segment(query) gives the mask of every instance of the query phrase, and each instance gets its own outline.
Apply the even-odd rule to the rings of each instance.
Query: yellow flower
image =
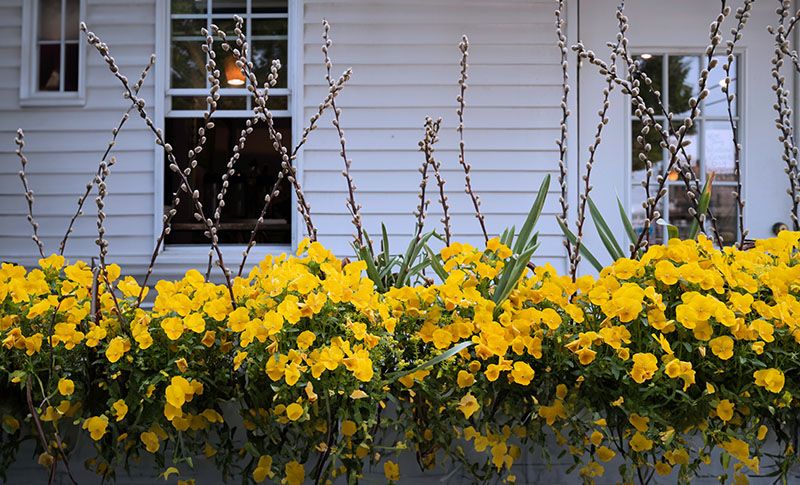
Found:
[[[600,446],[596,452],[599,459],[604,462],[607,462],[614,458],[616,454],[613,450],[605,446]]]
[[[115,414],[116,422],[120,421],[124,418],[128,411],[128,407],[123,399],[119,399],[112,404],[112,408]]]
[[[515,362],[513,366],[513,370],[511,371],[511,375],[513,378],[515,383],[526,386],[530,384],[534,376],[534,370],[527,363],[523,362]]]
[[[731,420],[733,416],[734,410],[734,405],[729,399],[725,399],[720,401],[716,407],[716,411],[717,415],[722,421],[727,422]]]
[[[668,464],[660,461],[655,464],[655,469],[658,475],[662,476],[666,476],[670,474],[672,470],[672,467]]]
[[[655,272],[654,274],[656,279],[667,285],[673,285],[679,280],[679,274],[676,268],[670,261],[662,260],[655,265]]]
[[[234,365],[234,370],[238,370],[241,366],[244,360],[247,356],[249,352],[238,351],[237,352],[234,357],[233,361]]]
[[[355,422],[351,420],[343,420],[341,427],[341,431],[344,436],[350,437],[354,435],[357,431],[357,426]]]
[[[130,344],[128,340],[122,337],[116,337],[112,339],[107,348],[105,354],[110,363],[114,363],[118,361],[130,348]]]
[[[450,332],[441,328],[434,331],[432,336],[435,348],[440,350],[449,347],[453,340],[453,338]]]
[[[151,431],[147,431],[140,434],[140,438],[141,442],[145,445],[146,449],[149,453],[154,453],[158,451],[160,447],[160,444],[157,433]]]
[[[392,461],[386,461],[384,464],[384,472],[385,476],[388,481],[396,481],[400,479],[399,466],[398,464]]]
[[[195,333],[205,333],[206,323],[202,315],[198,313],[191,313],[183,318],[183,326],[187,329]],[[172,340],[176,340],[174,338],[170,337]]]
[[[88,418],[84,422],[82,428],[88,430],[90,433],[91,438],[95,441],[99,441],[105,434],[107,430],[108,420],[107,416],[96,416]]]
[[[272,471],[271,471],[273,460],[271,456],[267,455],[263,455],[259,457],[257,465],[252,473],[253,478],[255,482],[259,483],[263,482],[267,478],[272,476]]]
[[[633,437],[630,441],[630,448],[637,452],[647,451],[653,448],[653,441],[647,438],[640,432],[636,432]]]
[[[761,441],[762,440],[764,440],[768,432],[768,428],[764,425],[760,425],[757,432],[757,439]]]
[[[773,393],[779,393],[783,388],[785,382],[785,378],[783,372],[774,368],[769,368],[756,371],[753,374],[755,380],[755,384],[768,390]]]
[[[709,346],[711,347],[712,353],[722,360],[729,360],[733,355],[734,342],[732,338],[728,336],[720,336],[709,341]]]
[[[464,414],[465,418],[469,419],[480,407],[479,403],[478,403],[476,398],[471,394],[467,394],[459,401],[458,409]]]
[[[316,336],[313,332],[306,330],[301,333],[297,338],[297,345],[299,349],[304,350],[308,349],[312,345],[316,338]]]
[[[302,406],[296,403],[291,403],[286,408],[286,413],[288,418],[292,421],[296,421],[302,417],[304,413],[304,410]]]
[[[69,396],[73,394],[74,390],[74,383],[71,379],[63,378],[58,381],[58,390],[61,395],[65,396]]]
[[[457,376],[457,384],[460,388],[464,388],[469,387],[473,385],[475,381],[474,375],[469,372],[464,370],[460,370]]]
[[[649,424],[650,418],[641,416],[638,414],[634,413],[629,416],[629,421],[634,427],[638,431],[642,432],[646,432],[649,428]]]
[[[658,369],[658,362],[656,356],[650,353],[637,353],[632,356],[634,364],[630,374],[634,381],[640,384],[650,379]]]
[[[184,328],[184,324],[182,319],[177,317],[171,317],[163,320],[160,325],[169,339],[174,341],[178,339],[182,335]]]
[[[302,485],[305,479],[305,470],[303,465],[293,460],[286,464],[285,469],[286,479],[287,485]]]

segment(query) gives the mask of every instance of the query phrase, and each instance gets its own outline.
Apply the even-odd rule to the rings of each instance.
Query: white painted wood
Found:
[[[386,223],[397,247],[404,247],[412,229],[422,156],[418,149],[425,115],[444,117],[436,150],[443,166],[456,239],[481,244],[480,228],[474,217],[458,163],[456,118],[460,53],[457,46],[463,33],[470,38],[469,74],[465,120],[467,159],[474,167],[471,182],[481,197],[489,231],[495,234],[512,225],[520,226],[546,173],[553,175],[551,190],[556,190],[558,125],[560,94],[559,53],[555,43],[553,2],[527,0],[491,2],[441,0],[396,2],[356,0],[330,1],[305,0],[304,19],[304,102],[306,119],[313,113],[326,91],[320,52],[321,20],[326,17],[332,24],[332,57],[336,74],[351,66],[354,77],[338,99],[359,202],[363,205],[365,227],[372,233],[380,232],[380,222]],[[346,252],[353,229],[345,212],[346,187],[337,145],[338,137],[327,114],[309,141],[303,156],[304,182],[321,239],[336,252]],[[553,216],[558,209],[556,193],[545,208],[540,227],[543,237],[539,254],[563,269],[563,252]],[[428,228],[437,227],[440,213],[435,191],[429,192],[431,199]]]
[[[788,184],[780,157],[781,150],[774,124],[774,95],[771,89],[770,62],[773,50],[772,39],[765,26],[775,24],[775,8],[773,4],[756,2],[742,40],[737,44],[743,59],[744,79],[740,79],[739,101],[743,103],[741,136],[743,146],[742,165],[745,200],[745,227],[749,229],[751,238],[771,237],[771,225],[777,221],[789,222],[789,200],[785,192]],[[718,13],[720,4],[713,2],[644,0],[628,3],[626,10],[631,26],[629,31],[630,49],[636,52],[703,52],[708,42],[708,26]],[[615,190],[628,206],[636,201],[630,201],[628,182],[630,135],[627,131],[626,114],[629,109],[628,101],[617,91],[611,96],[610,122],[605,130],[592,175],[593,195],[602,212],[610,215],[608,220],[614,232],[621,235],[623,230],[617,211]],[[613,39],[617,31],[615,12],[618,2],[611,0],[595,0],[581,3],[579,36],[587,47],[607,58],[606,42]],[[585,64],[581,67],[580,84],[580,166],[582,171],[588,157],[587,147],[592,142],[598,119],[596,112],[601,107],[604,82],[595,67]],[[587,244],[598,249],[597,256],[606,256],[592,222],[588,222]],[[731,17],[722,29],[726,40],[733,21]],[[787,86],[793,86],[792,73],[787,71]],[[589,264],[584,264],[583,271],[589,271]]]

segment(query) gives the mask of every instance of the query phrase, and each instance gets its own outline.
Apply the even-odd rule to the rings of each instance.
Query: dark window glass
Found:
[[[235,167],[236,173],[230,180],[222,213],[219,235],[220,243],[244,245],[248,242],[253,228],[264,204],[264,198],[275,182],[280,168],[280,159],[272,146],[265,124],[259,123],[249,136]],[[222,178],[241,131],[245,126],[245,120],[236,118],[217,118],[214,127],[208,134],[208,140],[191,175],[192,187],[199,190],[206,215],[212,218],[217,202],[217,196],[222,186]],[[264,221],[256,232],[256,241],[260,243],[287,244],[291,242],[291,189],[288,182],[284,180],[278,197],[273,201]],[[204,234],[204,224],[195,220],[193,216],[193,207],[187,194],[183,194],[177,215],[173,219],[172,230],[166,241],[170,244],[197,244],[208,243],[208,238]],[[186,118],[166,119],[166,137],[173,147],[180,160],[196,144],[197,128],[202,124],[202,119]],[[179,177],[172,173],[165,161],[165,207],[171,206],[171,195],[179,186]],[[291,120],[287,118],[275,118],[275,127],[282,134],[284,145],[291,148]]]

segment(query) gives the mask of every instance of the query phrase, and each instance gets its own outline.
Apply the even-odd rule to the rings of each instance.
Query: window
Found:
[[[51,104],[62,100],[68,103],[76,101],[82,102],[83,94],[83,48],[79,35],[79,26],[83,6],[81,0],[40,0],[24,3],[23,16],[24,20],[23,65],[21,72],[21,104]]]
[[[711,208],[717,220],[717,225],[724,242],[731,243],[737,239],[737,206],[733,193],[735,189],[734,150],[725,94],[721,91],[725,81],[725,73],[721,67],[727,58],[718,56],[718,66],[710,72],[707,88],[710,95],[702,102],[700,115],[685,137],[691,144],[685,149],[692,159],[692,167],[702,186],[713,173]],[[689,99],[697,94],[697,80],[706,58],[698,55],[664,55],[642,54],[635,59],[653,81],[653,88],[661,92],[663,102],[674,115],[673,123],[680,123],[689,113]],[[677,172],[664,173],[669,160],[669,151],[660,147],[661,136],[652,129],[646,137],[652,148],[646,155],[652,161],[654,174],[663,173],[666,177],[667,194],[662,200],[661,213],[666,222],[677,227],[682,237],[687,234],[693,220],[688,211],[690,206],[684,183]],[[639,158],[642,148],[636,141],[642,127],[641,123],[632,115],[631,199],[632,221],[637,230],[642,230],[645,216],[641,203],[647,198],[641,182],[645,179],[646,168]],[[735,122],[740,124],[738,83],[740,64],[737,56],[731,68],[731,93],[737,95],[732,107]],[[666,235],[661,225],[656,224],[650,228],[654,241],[663,241]],[[645,94],[644,101],[658,112],[656,119],[665,124],[665,117],[661,116],[654,100]],[[656,193],[655,175],[651,180],[651,194]]]
[[[265,82],[272,60],[279,59],[282,65],[277,85],[270,89],[269,106],[272,112],[276,130],[282,134],[284,145],[291,149],[291,114],[289,108],[289,13],[287,0],[172,0],[170,8],[170,66],[166,105],[165,137],[178,154],[185,154],[197,144],[197,130],[201,125],[210,83],[205,72],[206,55],[203,51],[204,38],[200,30],[215,24],[232,39],[235,15],[242,16],[250,48],[250,56],[260,83]],[[220,99],[214,118],[216,127],[207,134],[208,139],[191,177],[193,186],[200,191],[207,216],[214,213],[226,169],[247,120],[253,117],[253,101],[247,90],[246,80],[235,64],[232,54],[223,51],[217,37],[214,46],[220,77]],[[276,154],[264,122],[258,122],[235,163],[235,173],[229,180],[218,236],[222,244],[247,244],[263,204],[264,198],[275,182],[280,168],[280,157]],[[291,242],[291,189],[285,179],[279,197],[272,203],[264,221],[258,228],[255,241],[262,243],[287,244]],[[195,220],[189,203],[181,203],[166,244],[208,244],[204,224]],[[165,159],[164,204],[167,208],[171,203],[171,195],[179,186],[178,178],[168,169]]]

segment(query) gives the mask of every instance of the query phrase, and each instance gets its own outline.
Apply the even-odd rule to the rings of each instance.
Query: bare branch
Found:
[[[34,194],[30,188],[27,177],[26,169],[28,161],[24,153],[25,140],[24,139],[24,133],[22,129],[18,129],[14,140],[17,147],[15,152],[19,159],[21,164],[21,170],[17,173],[22,183],[27,205],[27,219],[33,230],[32,239],[37,246],[38,251],[42,258],[45,258],[45,250],[44,245],[40,238],[38,233],[39,225],[36,221],[33,214]]]

